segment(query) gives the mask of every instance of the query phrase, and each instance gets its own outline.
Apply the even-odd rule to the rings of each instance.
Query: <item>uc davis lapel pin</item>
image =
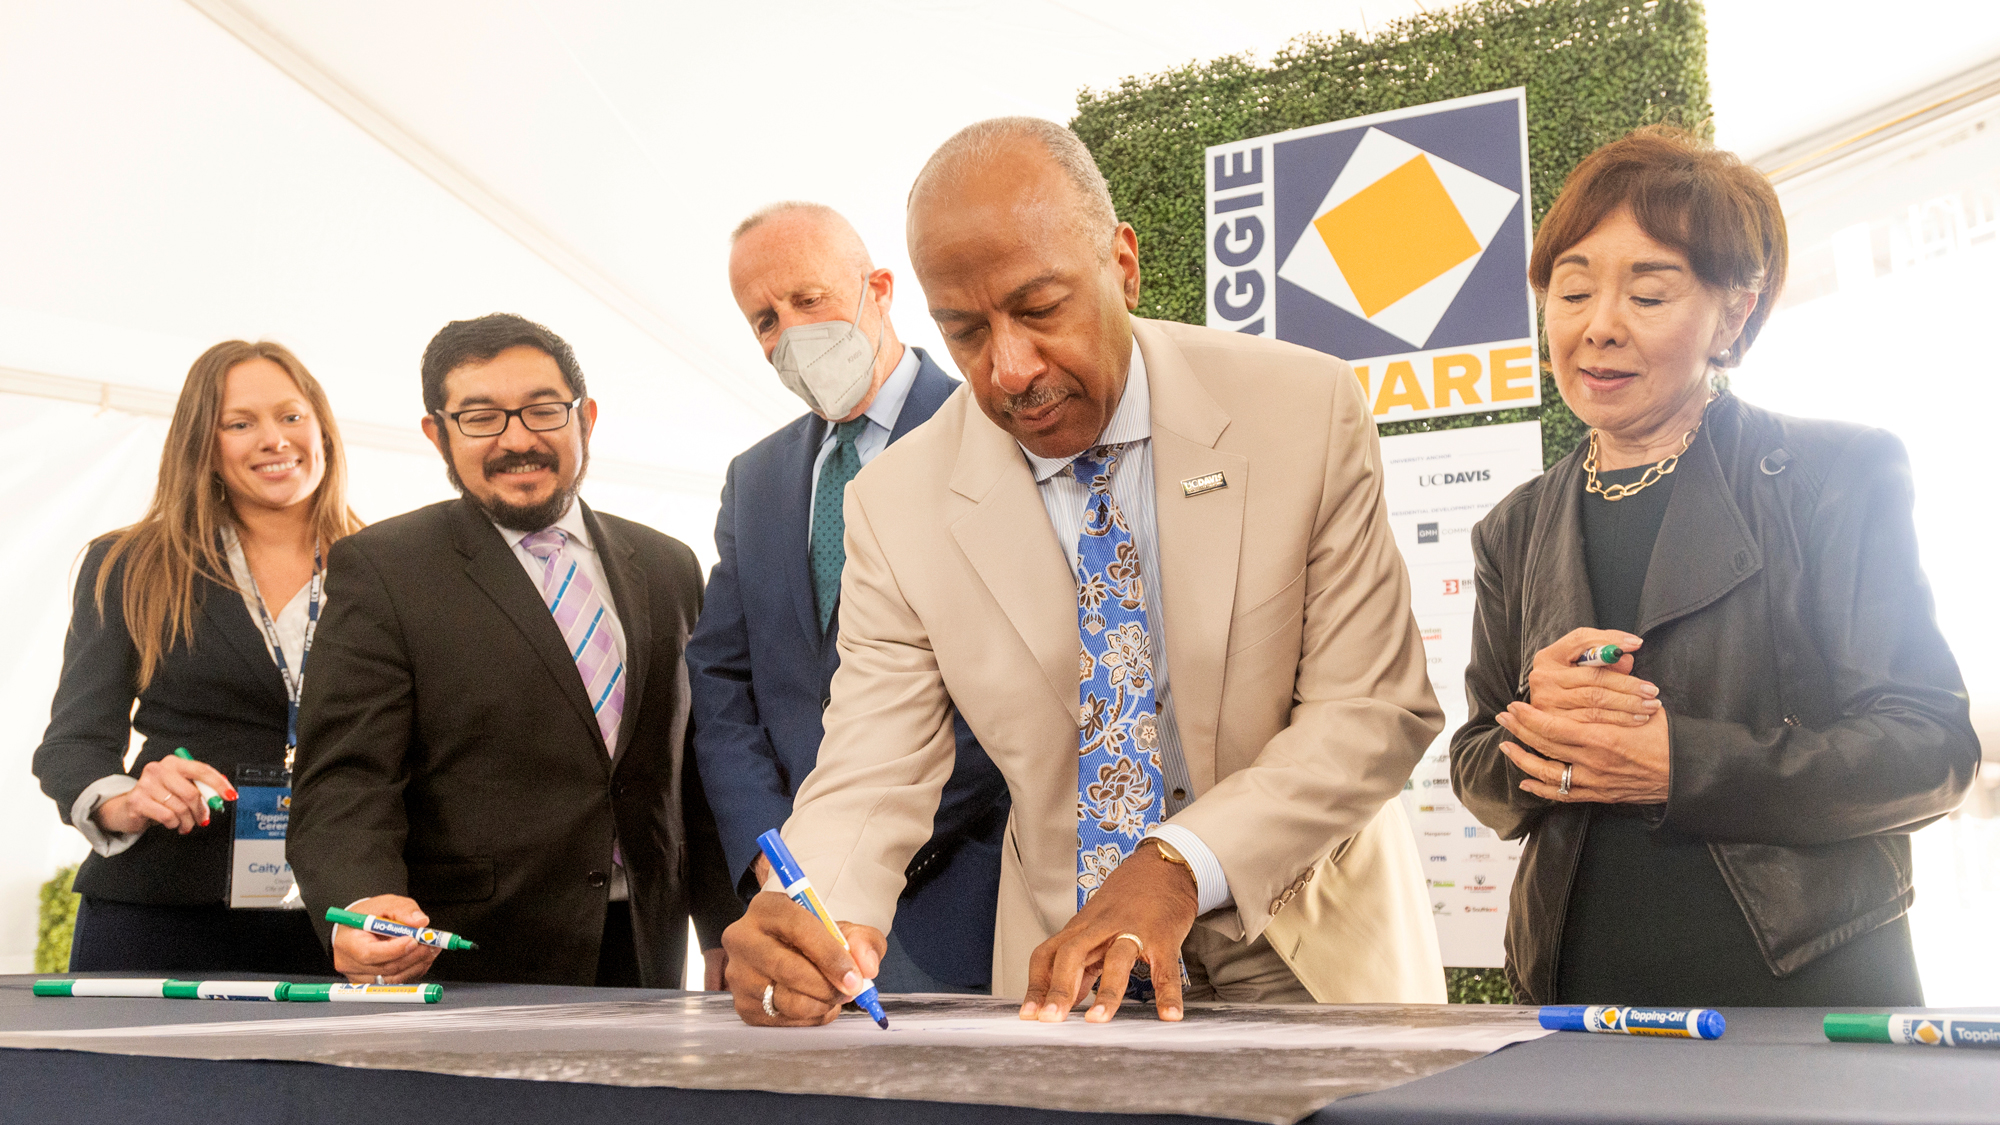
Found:
[[[1192,497],[1227,487],[1224,474],[1220,471],[1181,481],[1185,497]]]

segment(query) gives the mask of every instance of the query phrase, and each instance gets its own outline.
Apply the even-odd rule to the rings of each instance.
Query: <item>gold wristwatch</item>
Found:
[[[1172,845],[1164,839],[1156,836],[1145,837],[1141,844],[1154,844],[1162,859],[1186,870],[1190,879],[1199,890],[1199,881],[1189,861]]]

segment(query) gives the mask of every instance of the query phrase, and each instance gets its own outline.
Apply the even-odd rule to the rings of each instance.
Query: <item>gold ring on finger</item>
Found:
[[[1139,956],[1144,957],[1144,945],[1142,939],[1136,934],[1129,932],[1122,932],[1115,937],[1112,944],[1122,940],[1131,940],[1137,948]]]

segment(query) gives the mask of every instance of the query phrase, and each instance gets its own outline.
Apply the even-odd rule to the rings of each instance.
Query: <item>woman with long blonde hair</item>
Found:
[[[298,694],[322,602],[321,562],[334,541],[362,526],[346,504],[344,451],[323,389],[291,351],[273,342],[226,341],[207,350],[188,372],[167,436],[155,493],[141,521],[96,539],[85,552],[50,725],[33,763],[43,789],[92,846],[74,884],[81,896],[70,969],[327,973],[331,967],[302,911],[278,909],[289,868],[235,844],[234,835],[281,835]],[[240,784],[273,807],[236,810]],[[129,770],[124,762],[135,729],[146,740]]]

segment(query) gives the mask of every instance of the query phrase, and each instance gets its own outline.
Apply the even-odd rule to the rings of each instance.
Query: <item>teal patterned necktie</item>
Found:
[[[1110,496],[1112,472],[1124,445],[1097,446],[1076,458],[1069,468],[1090,491],[1077,547],[1081,730],[1079,739],[1077,904],[1079,910],[1144,836],[1164,818],[1164,779],[1160,764],[1152,651],[1139,554],[1123,515]]]
[[[870,422],[864,416],[834,425],[835,447],[822,465],[816,487],[809,547],[809,558],[820,627],[824,635],[838,601],[844,560],[844,490],[862,468],[855,442]]]

